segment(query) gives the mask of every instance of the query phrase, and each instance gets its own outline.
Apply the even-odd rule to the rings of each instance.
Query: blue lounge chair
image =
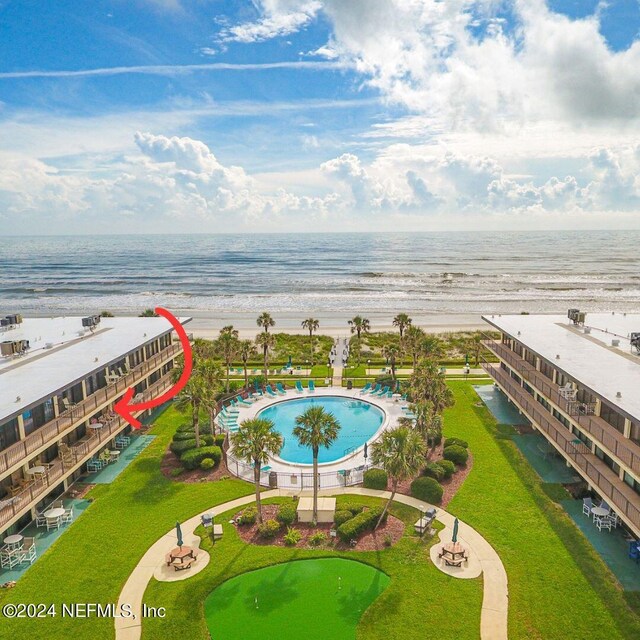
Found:
[[[242,399],[239,395],[231,400],[232,404],[237,407],[238,405],[243,406],[251,406],[252,403],[248,401],[243,399]]]
[[[629,548],[628,557],[636,561],[636,563],[640,563],[640,541],[633,541],[629,543]]]
[[[380,390],[377,393],[371,394],[379,397],[381,397],[388,393],[390,387],[389,386],[385,386],[384,388]]]
[[[309,392],[315,392],[315,384],[313,380],[309,380],[308,387]]]
[[[281,382],[278,382],[276,385],[276,389],[279,394],[282,395],[286,395],[286,391],[283,386]]]
[[[365,386],[361,389],[360,394],[360,395],[364,395],[368,393],[371,389],[371,385],[372,386],[370,382],[367,382]]]
[[[300,380],[296,380],[296,385],[295,383],[296,391],[299,393],[303,393],[304,389]]]
[[[265,390],[268,395],[272,397],[277,397],[277,395],[273,390],[271,387],[271,385],[267,385]]]
[[[369,395],[376,395],[381,389],[381,385],[377,383],[369,393]]]

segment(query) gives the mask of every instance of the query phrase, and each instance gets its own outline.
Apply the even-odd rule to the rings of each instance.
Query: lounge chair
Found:
[[[265,391],[266,389],[266,393],[271,397],[277,397],[278,394],[275,393],[271,387],[271,385],[267,385]]]
[[[281,382],[278,382],[276,385],[276,389],[279,394],[282,395],[286,395],[286,391],[283,386]]]
[[[304,391],[304,389],[300,380],[296,380],[295,386],[297,394],[298,393],[303,393]]]
[[[360,390],[360,395],[364,395],[368,393],[371,389],[372,385],[370,382],[367,382],[364,387]]]
[[[376,395],[381,389],[381,385],[379,384],[377,384],[370,390],[369,395]]]
[[[383,396],[389,391],[389,386],[385,386],[384,388],[380,389],[376,392],[372,392],[371,395],[376,396],[382,397]]]
[[[36,559],[36,552],[35,539],[32,537],[25,537],[23,540],[23,545],[19,552],[19,562],[32,564]]]
[[[315,385],[314,380],[309,380],[308,385],[308,391],[311,393],[315,392]]]
[[[237,396],[231,400],[232,404],[235,406],[239,405],[247,407],[247,406],[251,406],[252,403],[246,400],[239,396]]]

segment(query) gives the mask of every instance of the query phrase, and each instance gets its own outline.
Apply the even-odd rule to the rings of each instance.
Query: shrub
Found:
[[[213,458],[215,465],[219,464],[222,457],[222,453],[220,448],[216,446],[203,446],[196,449],[190,449],[184,452],[180,457],[180,459],[184,467],[188,469],[196,469],[204,458]]]
[[[358,514],[338,527],[337,532],[343,542],[349,542],[353,539],[357,539],[364,532],[373,529],[381,516],[383,509],[382,507],[373,507]]]
[[[188,423],[181,425],[177,428],[176,432],[180,433],[181,432],[194,432],[194,428],[192,424],[191,423]]]
[[[433,478],[439,481],[445,476],[445,471],[438,462],[431,462],[426,465],[423,472],[423,475]]]
[[[200,463],[200,469],[204,471],[209,471],[213,469],[216,463],[215,462],[212,458],[204,458]]]
[[[387,475],[385,471],[381,469],[377,469],[370,469],[365,472],[363,478],[363,487],[370,489],[386,490],[387,486]]]
[[[172,439],[175,443],[177,441],[194,440],[195,438],[195,433],[192,429],[188,431],[179,431],[175,433]]]
[[[276,518],[281,524],[289,525],[295,522],[297,513],[296,508],[296,504],[292,502],[280,505],[277,513]]]
[[[452,461],[448,460],[441,460],[436,463],[440,466],[444,473],[444,478],[450,478],[454,474],[456,469],[455,465]]]
[[[183,467],[178,467],[173,469],[172,469],[169,474],[172,478],[173,478],[177,477],[183,473],[184,469]]]
[[[309,537],[309,544],[312,546],[319,546],[325,543],[327,539],[327,535],[323,532],[317,532]]]
[[[207,446],[212,446],[214,443],[214,438],[212,435],[206,434],[205,435],[201,435],[201,445],[203,444]]]
[[[276,536],[280,529],[280,523],[276,520],[271,519],[264,522],[258,526],[258,532],[261,537],[267,539],[271,539]]]
[[[287,532],[283,538],[285,545],[290,546],[294,546],[301,540],[302,536],[301,532],[297,529],[288,526]]]
[[[449,460],[455,464],[460,465],[465,465],[468,459],[468,451],[463,447],[459,445],[452,445],[445,448],[443,452],[443,455],[446,460]]]
[[[253,506],[250,506],[245,508],[241,514],[238,519],[240,525],[252,525],[256,523],[257,517],[257,508]]]
[[[345,522],[353,518],[354,514],[348,510],[341,509],[336,511],[334,517],[334,523],[336,528],[343,524]]]
[[[173,453],[179,457],[184,453],[190,449],[194,449],[196,445],[195,439],[189,439],[185,440],[181,440],[175,441],[171,443],[170,448]]]
[[[345,503],[340,506],[340,510],[349,511],[354,516],[360,513],[364,510],[364,505],[356,503]]]
[[[446,438],[444,442],[444,446],[445,448],[453,445],[457,445],[462,447],[466,449],[467,447],[468,449],[468,444],[466,441],[456,437],[449,437],[451,438]]]
[[[393,541],[392,537],[390,534],[386,534],[384,538],[384,539],[383,543],[385,547],[389,547],[392,545]]]
[[[217,446],[222,447],[223,443],[224,443],[226,436],[225,434],[217,434],[214,438],[214,444]]]
[[[422,476],[415,479],[411,484],[411,495],[416,498],[432,504],[438,504],[441,502],[443,493],[443,487],[434,478]]]

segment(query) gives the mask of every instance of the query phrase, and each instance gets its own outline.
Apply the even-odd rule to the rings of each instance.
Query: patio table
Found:
[[[110,450],[109,453],[110,458],[113,462],[114,461],[118,460],[120,455],[120,451],[118,450]]]
[[[65,513],[65,509],[63,508],[54,508],[44,512],[44,514],[45,518],[54,520],[62,517]]]
[[[30,468],[26,470],[26,473],[33,476],[45,476],[47,472],[47,468],[43,466],[39,465],[39,466],[30,467]]]
[[[592,507],[591,512],[594,517],[604,517],[610,514],[610,510],[606,508],[600,507]]]
[[[14,534],[7,537],[3,540],[4,544],[8,547],[10,551],[19,549],[22,545],[24,539],[22,535],[18,534]]]

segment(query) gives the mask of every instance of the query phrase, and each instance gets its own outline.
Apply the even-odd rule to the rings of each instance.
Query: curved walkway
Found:
[[[484,574],[480,629],[481,640],[507,640],[508,589],[506,571],[497,553],[481,535],[466,523],[459,521],[459,537],[463,545],[469,549],[470,555],[477,559]],[[119,596],[118,605],[129,604],[137,619],[115,618],[115,640],[139,640],[141,636],[141,619],[142,600],[149,581],[163,564],[167,549],[175,546],[175,533],[172,529],[149,548],[127,580]],[[386,498],[390,497],[390,492],[366,489],[358,487],[347,487],[340,489],[321,491],[320,495],[350,494]],[[183,538],[186,545],[199,546],[200,538],[194,532],[201,523],[199,514],[182,523]],[[217,506],[204,512],[218,515],[232,509],[238,509],[255,501],[255,495],[249,495]],[[429,506],[412,497],[397,493],[394,501],[422,510]],[[447,511],[436,507],[437,519],[445,525],[445,531],[452,529],[455,517]],[[262,493],[262,498],[310,494],[310,492],[294,492],[279,490],[270,490]]]

